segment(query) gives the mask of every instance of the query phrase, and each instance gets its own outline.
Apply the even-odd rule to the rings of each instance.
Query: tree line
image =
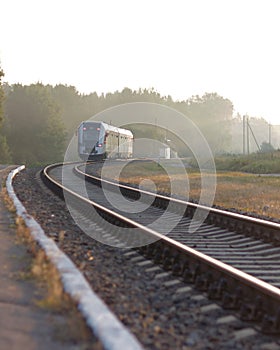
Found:
[[[202,96],[195,96],[183,101],[174,101],[171,96],[162,96],[153,89],[144,89],[132,90],[128,88],[118,91],[99,95],[95,92],[88,94],[80,94],[75,87],[61,84],[54,86],[39,83],[28,85],[17,84],[11,85],[2,82],[4,74],[0,69],[0,162],[33,165],[50,163],[62,160],[68,143],[80,122],[89,118],[99,112],[119,104],[137,102],[148,102],[162,104],[177,110],[192,120],[202,131],[214,153],[221,153],[227,151],[230,147],[232,140],[231,126],[233,119],[233,102],[215,93],[206,93]],[[136,137],[156,133],[148,128],[144,128],[130,126]],[[187,149],[180,145],[180,156],[187,155]]]
[[[3,129],[3,107],[4,95],[4,91],[2,85],[2,80],[4,76],[4,72],[0,67],[0,163],[10,163],[11,161],[11,156],[7,142],[6,137],[4,134]]]

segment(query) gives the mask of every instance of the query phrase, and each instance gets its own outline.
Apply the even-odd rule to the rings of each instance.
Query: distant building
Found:
[[[166,159],[170,159],[171,151],[170,147],[166,145],[162,145],[162,146],[159,150],[159,157],[162,158]]]
[[[171,154],[171,150],[169,146],[156,140],[148,139],[142,138],[144,139],[135,139],[134,143],[133,152],[133,156],[137,158],[159,158],[170,159]]]

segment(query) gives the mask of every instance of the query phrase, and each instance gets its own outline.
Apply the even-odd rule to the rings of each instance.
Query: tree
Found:
[[[10,163],[11,161],[11,157],[8,145],[7,144],[6,138],[3,134],[3,109],[4,95],[4,91],[2,81],[3,76],[4,78],[4,73],[2,69],[0,67],[0,163]]]
[[[4,91],[2,81],[3,76],[4,78],[4,73],[2,69],[0,67],[0,123],[2,123],[3,119],[3,113],[2,106],[4,99]]]
[[[264,140],[260,146],[260,148],[262,153],[266,153],[273,152],[275,150],[273,146],[268,142],[265,142]]]
[[[19,84],[13,85],[10,93],[7,97],[6,106],[7,132],[8,143],[12,152],[14,162],[30,165],[49,163],[58,161],[62,159],[64,148],[65,134],[65,130],[60,117],[60,112],[58,107],[54,102],[50,95],[48,87],[38,83],[27,86],[23,86]]]
[[[61,114],[61,118],[65,126],[66,130],[68,134],[68,140],[72,137],[74,132],[79,124],[85,117],[82,112],[83,108],[82,100],[81,96],[78,92],[74,86],[70,86],[59,84],[54,87],[48,86],[49,93],[56,105],[59,106]]]
[[[186,116],[187,114],[199,128],[207,140],[213,152],[217,153],[226,151],[225,150],[229,147],[231,139],[230,128],[231,127],[230,123],[232,119],[233,111],[233,105],[231,101],[220,96],[216,93],[206,93],[201,97],[197,95],[187,100],[184,107]]]

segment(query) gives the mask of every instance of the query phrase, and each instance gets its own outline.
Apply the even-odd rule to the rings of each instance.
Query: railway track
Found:
[[[110,232],[105,236],[106,243],[121,247],[132,246],[139,246],[138,250],[147,258],[159,264],[185,283],[193,282],[196,288],[207,293],[209,298],[217,301],[225,308],[236,310],[242,319],[255,322],[264,333],[280,333],[280,265],[279,258],[280,254],[279,239],[280,228],[279,224],[243,216],[215,209],[210,210],[206,224],[192,223],[193,212],[198,209],[196,205],[164,196],[140,191],[126,186],[118,187],[115,183],[105,182],[101,185],[100,179],[91,175],[86,175],[83,167],[71,164],[65,164],[63,169],[59,166],[50,166],[44,170],[43,178],[46,183],[61,196],[65,196],[75,214],[80,218],[83,211],[85,226],[89,224],[94,214],[94,220],[108,226]],[[110,202],[118,203],[122,200],[119,191],[130,199],[125,203],[128,210],[136,204],[135,200],[141,198],[141,204],[144,209],[141,213],[125,213],[125,206],[118,210]],[[158,230],[152,223],[163,217]],[[198,225],[198,230],[191,233],[188,229],[191,223],[193,228]],[[104,195],[104,188],[110,192],[110,201]],[[85,185],[81,187],[81,178],[86,179]],[[172,201],[171,212],[166,209]],[[170,223],[177,223],[170,231]],[[105,237],[94,236],[99,240]],[[96,207],[96,211],[91,210],[92,206]],[[146,203],[153,204],[146,208]],[[199,210],[207,210],[200,206]],[[115,228],[112,232],[112,223]],[[63,182],[64,189],[60,187]]]

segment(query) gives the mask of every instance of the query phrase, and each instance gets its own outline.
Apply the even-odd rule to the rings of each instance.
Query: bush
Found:
[[[232,171],[237,171],[253,173],[263,173],[267,174],[272,173],[280,173],[280,151],[276,151],[271,153],[257,153],[245,156],[241,155],[237,156],[227,156],[219,157],[215,158],[215,161],[217,170]]]

